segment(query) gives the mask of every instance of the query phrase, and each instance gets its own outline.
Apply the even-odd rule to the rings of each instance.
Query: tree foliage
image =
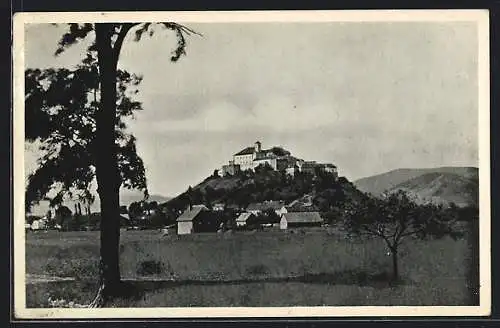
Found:
[[[95,178],[95,171],[96,123],[96,116],[99,106],[99,84],[97,62],[90,53],[87,58],[73,70],[63,68],[59,69],[29,69],[25,71],[25,122],[26,140],[31,141],[39,141],[42,155],[38,160],[38,166],[34,172],[29,175],[26,193],[26,203],[28,207],[44,198],[51,191],[57,192],[52,199],[53,205],[62,202],[65,195],[74,194],[86,200],[94,201],[89,189]],[[133,100],[133,96],[138,92],[137,88],[143,78],[119,69],[116,81],[117,90],[115,136],[118,153],[118,165],[123,187],[147,191],[144,165],[136,150],[136,138],[127,132],[125,120],[132,117],[135,111],[142,110],[141,103]]]
[[[174,62],[178,61],[183,55],[186,55],[186,35],[200,34],[176,22],[160,22],[156,23],[111,23],[112,27],[112,32],[111,39],[114,40],[114,45],[116,60],[118,60],[120,49],[127,34],[130,30],[135,29],[132,39],[136,42],[140,41],[144,35],[153,36],[158,27],[174,32],[177,40],[177,45],[171,53],[170,60]],[[63,34],[59,42],[55,54],[59,55],[64,52],[67,48],[86,38],[95,31],[95,24],[89,23],[69,23],[69,31]],[[92,42],[88,49],[89,51],[94,52],[99,50],[95,42]]]

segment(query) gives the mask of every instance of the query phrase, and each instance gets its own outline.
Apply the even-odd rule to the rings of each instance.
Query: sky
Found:
[[[173,196],[200,182],[232,158],[233,154],[259,140],[264,148],[281,145],[300,158],[332,163],[338,166],[339,174],[353,180],[399,168],[414,168],[448,166],[478,166],[478,152],[477,29],[475,23],[457,22],[374,22],[324,23],[200,23],[186,25],[203,35],[189,37],[187,41],[187,55],[174,64],[168,60],[176,42],[174,34],[159,28],[152,37],[146,36],[139,42],[133,42],[131,32],[124,43],[119,62],[119,68],[143,75],[137,100],[143,102],[144,111],[138,113],[128,128],[137,137],[138,151],[145,163],[150,194]],[[53,55],[65,27],[44,24],[27,26],[25,36],[25,67],[30,68],[69,67],[77,65],[85,53],[85,41],[57,57]],[[34,169],[37,153],[33,146],[25,147],[27,173]]]

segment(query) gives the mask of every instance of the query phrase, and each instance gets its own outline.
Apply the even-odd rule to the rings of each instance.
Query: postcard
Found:
[[[491,313],[490,212],[489,20],[487,10],[362,10],[354,11],[145,12],[18,13],[13,18],[14,100],[14,233],[13,238],[14,269],[14,317],[18,319],[183,318],[429,316],[483,316]]]

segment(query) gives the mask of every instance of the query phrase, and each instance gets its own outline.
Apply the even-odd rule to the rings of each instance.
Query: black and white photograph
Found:
[[[488,12],[479,10],[358,11],[26,13],[14,15],[14,314],[21,318],[240,317],[486,315],[490,313],[490,232],[489,31]]]

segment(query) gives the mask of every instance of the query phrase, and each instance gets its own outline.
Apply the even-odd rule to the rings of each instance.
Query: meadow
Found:
[[[478,305],[477,282],[477,234],[471,233],[460,239],[418,240],[409,239],[402,247],[400,253],[400,271],[403,280],[397,285],[390,284],[391,259],[382,241],[376,239],[359,241],[348,239],[341,233],[316,229],[288,231],[210,233],[180,236],[174,235],[163,236],[159,231],[122,231],[120,254],[122,277],[137,289],[133,297],[118,299],[110,306],[123,307],[245,306],[306,306],[337,305],[346,306],[369,305]],[[26,288],[27,307],[47,307],[49,298],[61,298],[85,305],[92,299],[97,289],[99,246],[99,232],[28,232],[26,236],[26,272],[28,277],[39,276],[71,277],[74,281],[46,282],[32,282],[29,277]]]

